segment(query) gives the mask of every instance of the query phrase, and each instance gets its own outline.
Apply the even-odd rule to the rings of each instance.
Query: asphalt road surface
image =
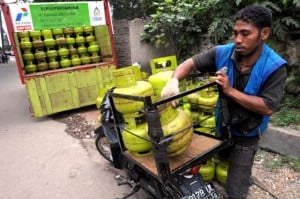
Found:
[[[0,64],[0,89],[1,93],[0,102],[0,199],[7,199],[97,199],[113,199],[121,196],[131,189],[126,186],[118,186],[114,178],[118,172],[107,162],[103,158],[99,156],[95,148],[93,139],[85,141],[79,140],[69,135],[65,132],[66,124],[53,120],[49,117],[37,118],[32,117],[29,110],[29,103],[26,92],[25,85],[21,84],[16,65],[12,58],[9,64]],[[131,197],[131,199],[144,199],[148,197],[142,192]]]

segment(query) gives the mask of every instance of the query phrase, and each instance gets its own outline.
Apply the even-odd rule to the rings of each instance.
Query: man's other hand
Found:
[[[165,86],[162,90],[161,94],[161,98],[165,98],[173,96],[178,94],[179,92],[179,83],[178,79],[174,78],[169,79]],[[171,102],[172,106],[175,107],[179,104],[179,101],[177,100],[175,100]]]

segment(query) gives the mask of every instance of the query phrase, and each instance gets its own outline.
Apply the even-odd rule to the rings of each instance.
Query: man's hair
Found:
[[[244,22],[250,23],[257,27],[259,29],[261,29],[265,27],[271,27],[272,23],[272,15],[269,9],[261,5],[255,4],[254,5],[250,5],[245,7],[235,14],[234,19],[235,22],[239,20],[246,21]]]

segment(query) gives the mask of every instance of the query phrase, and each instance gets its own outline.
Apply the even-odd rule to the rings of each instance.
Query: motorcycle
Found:
[[[179,93],[178,95],[154,102],[153,103],[150,96],[144,97],[113,93],[113,88],[108,90],[101,104],[100,110],[101,116],[101,124],[95,131],[96,136],[95,143],[100,154],[116,168],[126,172],[126,177],[117,176],[118,185],[128,184],[132,190],[121,199],[125,199],[131,196],[142,188],[153,197],[159,199],[202,199],[206,198],[215,199],[219,197],[212,183],[205,182],[199,173],[199,165],[218,153],[231,145],[230,138],[220,138],[197,131],[193,132],[193,141],[180,158],[169,158],[167,152],[167,145],[175,138],[172,136],[163,137],[158,108],[161,105],[183,97],[197,91],[216,85],[216,83],[212,82],[193,89]],[[125,123],[121,113],[117,112],[114,102],[114,98],[123,98],[129,100],[134,100],[144,102],[144,107],[142,111],[149,128],[148,132],[153,151],[153,155],[142,157],[133,156],[126,148],[122,139],[122,131],[125,127]],[[203,148],[198,146],[202,143],[207,143],[212,140],[211,144]]]

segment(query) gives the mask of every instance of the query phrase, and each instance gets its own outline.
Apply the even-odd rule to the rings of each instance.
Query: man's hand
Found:
[[[226,73],[227,71],[226,72],[222,70],[220,70],[216,72],[216,75],[215,82],[219,84],[219,85],[222,89],[223,93],[227,96],[230,91],[231,87],[230,85],[229,78]]]
[[[179,92],[179,83],[178,79],[175,78],[171,78],[166,84],[164,88],[163,88],[161,93],[161,97],[164,98],[170,97],[178,94]],[[172,106],[175,107],[179,104],[179,101],[177,100],[175,100],[171,102]]]

